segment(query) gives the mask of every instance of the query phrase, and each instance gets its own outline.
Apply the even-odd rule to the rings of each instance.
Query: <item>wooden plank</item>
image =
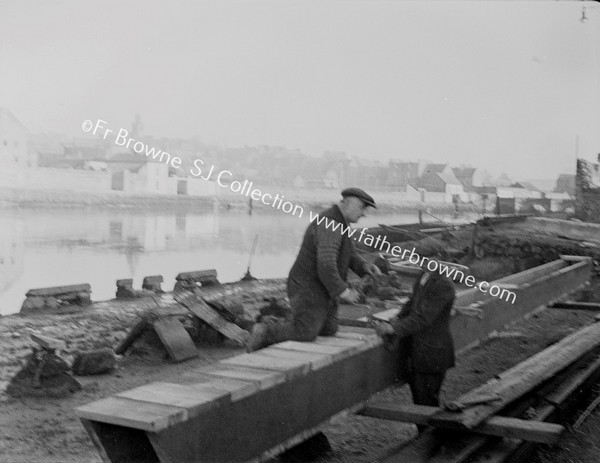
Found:
[[[342,333],[354,333],[366,336],[369,336],[376,335],[374,328],[370,327],[366,328],[356,327],[348,327],[340,326],[337,333],[338,335]]]
[[[188,416],[185,408],[146,402],[145,403],[120,397],[109,397],[77,408],[76,411],[78,417],[85,419],[107,423],[149,431],[156,432],[187,420]]]
[[[245,381],[254,382],[258,384],[259,390],[264,390],[285,382],[286,377],[284,373],[277,371],[271,371],[252,368],[237,367],[232,365],[220,364],[218,364],[202,368],[199,371],[208,375],[219,378],[228,378]]]
[[[548,308],[553,308],[568,309],[579,310],[600,311],[600,303],[594,302],[587,302],[567,301],[563,302],[559,301],[549,305]]]
[[[190,385],[204,384],[208,387],[228,391],[231,395],[231,402],[235,401],[253,394],[259,391],[261,386],[260,381],[254,380],[228,378],[221,376],[213,376],[208,374],[204,371],[198,369],[183,373],[179,378],[182,384],[192,384]]]
[[[524,440],[541,443],[552,444],[557,443],[565,428],[558,424],[535,421],[531,421],[508,417],[494,416],[470,431],[480,434],[509,438],[518,438]],[[429,425],[431,418],[440,412],[440,408],[428,406],[407,404],[395,404],[387,402],[375,402],[368,405],[361,411],[361,415],[397,421],[411,422],[421,425]]]
[[[177,281],[185,280],[192,281],[215,280],[217,279],[217,269],[209,269],[207,270],[193,271],[187,272],[183,272],[177,275],[176,278]]]
[[[187,412],[188,417],[195,416],[200,412],[211,407],[219,406],[225,401],[229,401],[229,392],[199,385],[185,385],[170,383],[156,382],[116,394],[116,396],[142,402],[148,402],[185,408]]]
[[[362,350],[368,347],[366,343],[360,340],[350,339],[340,337],[336,336],[318,336],[313,342],[317,344],[331,346],[345,347],[348,351],[350,353]]]
[[[348,339],[361,341],[368,347],[372,347],[382,343],[381,338],[376,334],[372,330],[369,334],[364,333],[352,332],[339,331],[335,336],[342,339]]]
[[[259,391],[260,387],[260,382],[250,382],[221,377],[222,378],[215,378],[204,384],[209,387],[226,391],[230,394],[231,400],[233,402],[249,396]]]
[[[204,300],[193,293],[188,291],[182,291],[174,296],[175,300],[186,307],[196,316],[208,324],[226,337],[235,341],[243,346],[250,334],[235,324],[228,321],[224,318],[215,310],[208,305]]]
[[[53,338],[47,336],[39,335],[31,333],[30,336],[32,340],[45,349],[54,350],[61,350],[66,348],[66,342],[64,341]]]
[[[301,352],[306,352],[323,353],[332,355],[334,362],[348,356],[351,352],[344,346],[333,346],[315,343],[292,341],[287,341],[273,345],[280,349],[284,349]]]
[[[358,327],[363,328],[367,328],[371,326],[371,323],[363,317],[360,319],[342,318],[338,318],[338,324],[341,326]]]
[[[148,319],[143,318],[134,325],[129,331],[126,336],[118,345],[115,349],[115,353],[118,355],[121,355],[127,351],[127,350],[135,341],[145,330],[149,325]]]
[[[173,317],[159,319],[152,324],[154,328],[170,356],[172,360],[179,362],[199,355],[198,351],[189,335],[179,320]]]
[[[432,417],[431,424],[435,426],[446,427],[457,429],[471,429],[478,425],[490,416],[535,387],[551,377],[600,344],[600,324],[592,324],[566,337],[557,343],[522,362],[479,387],[470,391],[459,398],[458,402],[467,402],[477,396],[499,394],[503,399],[487,404],[477,405],[458,413],[447,412],[443,411]]]
[[[301,352],[278,348],[276,344],[272,346],[259,351],[261,355],[283,359],[289,359],[301,361],[304,361],[310,364],[310,369],[315,370],[331,364],[333,361],[333,356],[328,354],[320,353],[315,353]]]
[[[50,287],[34,289],[30,289],[26,294],[27,297],[32,296],[37,296],[41,297],[50,296],[56,296],[76,292],[91,292],[91,286],[87,283],[82,284],[68,285],[62,286]]]
[[[310,371],[310,363],[304,360],[287,359],[271,357],[263,355],[259,351],[255,353],[244,354],[220,361],[221,364],[242,367],[248,367],[281,372],[285,374],[287,379],[300,375],[304,375]]]

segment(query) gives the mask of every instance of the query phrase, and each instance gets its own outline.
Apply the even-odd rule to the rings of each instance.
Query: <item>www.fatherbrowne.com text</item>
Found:
[[[433,272],[437,271],[442,275],[464,284],[469,287],[475,287],[484,293],[488,293],[493,296],[514,304],[516,297],[516,293],[508,290],[497,285],[491,285],[486,281],[477,282],[472,275],[465,275],[464,272],[454,267],[424,256],[419,256],[414,247],[410,250],[406,249],[403,250],[399,245],[393,245],[387,240],[385,236],[379,235],[376,237],[368,233],[366,228],[359,230],[343,224],[327,217],[323,217],[316,213],[309,211],[310,221],[325,226],[325,228],[336,231],[366,245],[404,260]]]

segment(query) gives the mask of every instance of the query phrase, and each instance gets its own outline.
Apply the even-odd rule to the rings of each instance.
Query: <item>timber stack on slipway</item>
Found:
[[[531,442],[555,442],[563,429],[557,425],[528,422],[523,418],[501,417],[498,413],[558,374],[582,357],[593,353],[600,342],[600,325],[592,325],[548,351],[542,352],[525,364],[505,372],[500,378],[459,398],[451,411],[444,409],[395,409],[387,404],[369,404],[369,399],[376,393],[392,385],[394,353],[388,352],[373,331],[367,328],[345,327],[335,337],[319,338],[313,343],[284,342],[250,354],[243,354],[189,372],[181,380],[152,383],[79,407],[77,413],[98,449],[107,461],[241,461],[264,460],[302,441],[315,433],[333,416],[342,412],[359,412],[388,419],[399,419],[429,424],[437,428],[459,430],[469,439],[484,439],[480,436],[518,437]],[[563,256],[558,260],[494,281],[499,285],[510,285],[517,295],[515,304],[485,295],[474,288],[457,293],[457,310],[452,320],[452,331],[458,349],[473,346],[512,321],[536,312],[585,284],[592,274],[592,260],[588,257]],[[395,315],[395,308],[376,315],[382,319]]]

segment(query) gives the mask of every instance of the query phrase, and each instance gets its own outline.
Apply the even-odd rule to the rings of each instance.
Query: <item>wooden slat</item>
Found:
[[[179,320],[173,317],[156,320],[153,325],[156,332],[170,356],[174,361],[179,362],[199,355],[198,351],[189,335]]]
[[[310,363],[304,360],[282,359],[261,355],[259,350],[258,352],[249,354],[244,354],[227,359],[220,362],[221,364],[242,367],[248,367],[281,372],[285,373],[287,379],[300,375],[307,374],[310,370]]]
[[[260,390],[260,382],[255,380],[243,380],[210,375],[199,369],[184,372],[178,379],[181,384],[197,385],[202,383],[206,387],[226,391],[230,393],[232,402],[256,393]]]
[[[187,420],[188,416],[185,408],[146,402],[144,403],[134,400],[118,397],[110,397],[82,406],[76,409],[77,415],[81,418],[154,432],[165,429],[174,424]]]
[[[552,444],[557,442],[565,428],[558,424],[535,421],[531,421],[507,417],[494,416],[471,431],[473,432],[486,435],[491,435],[508,438],[518,438],[534,442]],[[411,422],[421,425],[430,424],[430,419],[441,410],[437,407],[407,404],[377,403],[370,403],[361,411],[361,415],[397,421]]]
[[[164,405],[168,405],[185,408],[189,417],[197,415],[201,411],[222,404],[224,400],[229,400],[229,392],[209,387],[205,385],[184,385],[160,382],[156,382],[116,394],[117,397],[125,398],[142,402],[149,402]]]
[[[179,281],[183,280],[200,281],[210,279],[217,279],[217,269],[209,269],[207,270],[194,271],[186,272],[182,272],[176,276],[176,280]]]
[[[228,321],[220,315],[217,311],[212,308],[203,300],[192,292],[186,291],[182,291],[174,296],[175,300],[189,309],[192,313],[228,338],[233,340],[243,345],[250,334],[235,324]]]
[[[381,338],[372,331],[369,334],[353,332],[345,332],[341,331],[336,334],[336,337],[344,339],[348,339],[361,341],[368,347],[372,347],[382,343]]]
[[[291,341],[287,341],[274,345],[280,349],[286,349],[294,351],[305,352],[324,353],[332,355],[334,361],[339,360],[351,354],[353,350],[348,350],[347,346],[334,346],[314,343]]]
[[[313,353],[293,351],[286,349],[281,349],[276,345],[260,350],[261,355],[283,359],[288,359],[306,362],[310,364],[310,369],[315,370],[331,364],[333,361],[333,356],[329,354],[319,353]]]
[[[257,369],[256,368],[240,367],[220,363],[215,365],[202,368],[200,371],[208,375],[216,377],[228,378],[246,381],[256,382],[258,384],[259,390],[264,390],[279,384],[285,382],[286,376],[285,374],[279,371],[272,371]]]
[[[485,420],[490,416],[535,387],[565,368],[577,359],[600,344],[600,324],[593,324],[566,337],[557,343],[522,362],[479,387],[470,391],[459,398],[457,402],[467,402],[474,397],[490,394],[499,394],[503,400],[481,405],[476,405],[460,413],[441,412],[432,418],[431,425],[461,429],[471,429]]]
[[[37,296],[41,297],[50,296],[56,296],[69,293],[78,292],[91,292],[91,288],[90,284],[86,283],[84,284],[80,284],[61,286],[51,287],[32,289],[27,292],[25,296]]]
[[[371,326],[371,324],[365,317],[361,317],[361,319],[342,318],[338,318],[338,324],[341,326],[356,327],[363,328],[367,328]]]
[[[323,336],[318,336],[314,342],[321,345],[334,346],[343,347],[347,349],[349,353],[351,353],[366,349],[369,346],[361,340],[349,339],[336,336],[335,337]]]

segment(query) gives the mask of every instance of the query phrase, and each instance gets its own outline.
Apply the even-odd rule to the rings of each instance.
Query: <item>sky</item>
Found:
[[[329,150],[381,161],[389,159],[424,160],[485,168],[495,176],[503,172],[518,178],[554,178],[560,173],[574,173],[576,156],[594,160],[600,151],[600,3],[571,1],[351,1],[347,0],[205,1],[0,1],[0,105],[7,108],[32,131],[83,136],[82,121],[104,119],[113,127],[130,129],[135,114],[140,114],[148,136],[194,138],[222,146],[265,145],[295,147],[312,156]]]

